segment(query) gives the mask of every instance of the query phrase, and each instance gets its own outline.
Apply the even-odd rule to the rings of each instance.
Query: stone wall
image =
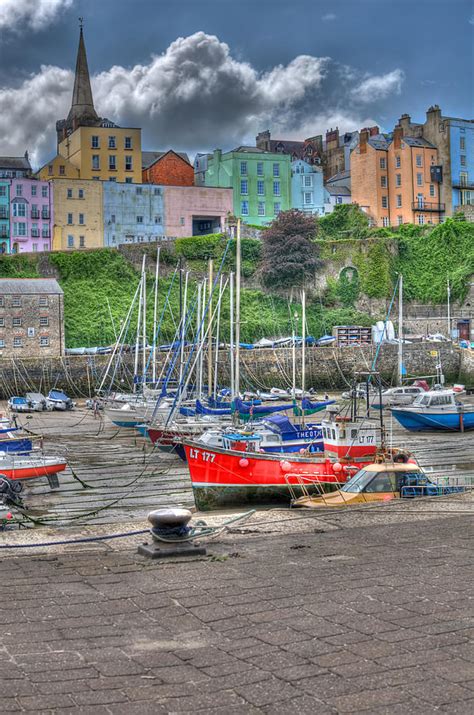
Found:
[[[0,398],[5,399],[14,394],[23,394],[27,391],[39,391],[46,394],[51,388],[57,387],[76,397],[87,397],[95,392],[109,360],[109,356],[69,356],[55,359],[0,360]],[[375,353],[375,346],[340,348],[327,347],[306,349],[306,385],[319,391],[345,388],[358,372],[370,370]],[[434,375],[438,360],[437,349],[441,356],[441,363],[447,380],[451,382],[459,381],[461,372],[465,383],[474,382],[474,359],[469,363],[464,356],[466,352],[450,344],[420,343],[405,346],[404,361],[409,375],[418,376]],[[275,350],[241,351],[241,388],[268,389],[273,386],[287,387],[291,384],[292,364],[292,350],[287,348]],[[384,345],[380,351],[377,367],[387,384],[395,382],[397,372],[397,345]],[[130,353],[122,361],[116,373],[116,389],[130,390],[133,371],[133,357]],[[219,383],[227,386],[230,381],[230,368],[228,351],[221,351],[219,362]],[[297,350],[297,382],[301,384],[301,351]],[[165,353],[160,353],[159,358],[160,365],[166,357]],[[461,359],[465,360],[461,369]]]

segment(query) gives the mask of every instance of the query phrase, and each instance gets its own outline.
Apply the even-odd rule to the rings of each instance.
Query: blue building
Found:
[[[453,210],[466,205],[474,205],[474,121],[450,118],[449,123],[449,136],[452,190],[452,200]]]
[[[10,181],[0,179],[0,254],[10,253],[10,223],[9,219],[10,213]]]
[[[303,160],[297,159],[291,162],[291,207],[309,213],[323,215],[325,212],[323,171],[320,167],[310,164]]]
[[[103,209],[104,231],[104,246],[113,247],[125,243],[138,243],[154,241],[164,235],[164,194],[163,187],[150,184],[137,184],[113,182],[103,182]]]

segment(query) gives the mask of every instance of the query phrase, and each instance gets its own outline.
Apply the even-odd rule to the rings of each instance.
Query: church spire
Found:
[[[71,108],[67,120],[68,124],[70,121],[75,127],[83,125],[90,125],[100,121],[94,107],[91,86],[88,66],[83,33],[83,25],[82,18],[80,18],[80,30],[79,43],[76,63],[75,78]]]

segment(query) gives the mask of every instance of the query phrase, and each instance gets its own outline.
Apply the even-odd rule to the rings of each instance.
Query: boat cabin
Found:
[[[459,404],[456,399],[456,396],[454,392],[450,390],[433,390],[424,393],[416,398],[412,404],[412,408],[434,408],[438,409],[455,408]]]
[[[351,422],[348,418],[337,416],[332,420],[322,420],[322,428],[324,443],[324,451],[330,457],[336,457],[339,459],[351,459],[359,457],[369,457],[376,454],[378,445],[377,427],[375,423],[364,421]]]

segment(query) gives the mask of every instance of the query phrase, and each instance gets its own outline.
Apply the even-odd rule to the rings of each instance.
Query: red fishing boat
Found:
[[[410,456],[402,452],[380,450],[381,436],[376,423],[365,421],[352,421],[347,417],[336,416],[322,421],[324,448],[323,454],[314,455],[304,452],[296,456],[259,452],[257,438],[238,432],[228,435],[222,448],[212,447],[190,440],[183,440],[196,504],[201,511],[228,505],[239,505],[262,501],[266,503],[282,499],[288,501],[300,493],[311,491],[311,484],[317,490],[320,484],[341,485],[363,466],[387,458],[407,462]]]

